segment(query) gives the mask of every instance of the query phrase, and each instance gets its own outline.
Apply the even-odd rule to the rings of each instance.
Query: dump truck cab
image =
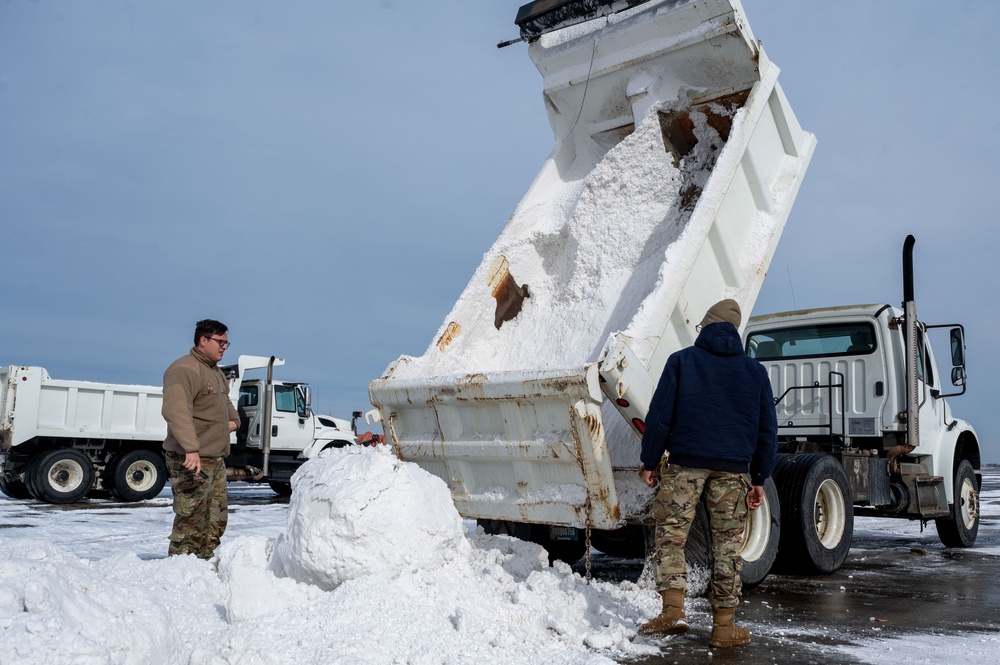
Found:
[[[968,482],[955,473],[963,460],[971,466],[976,491],[981,483],[979,439],[969,422],[954,417],[947,398],[965,393],[964,331],[960,325],[915,326],[916,415],[920,427],[915,441],[908,431],[908,359],[903,310],[885,304],[838,307],[780,313],[750,318],[744,334],[747,353],[766,367],[774,391],[779,429],[779,454],[831,453],[843,462],[851,488],[851,498],[857,512],[928,520],[949,518],[957,483]],[[949,351],[944,359],[951,371],[942,373],[931,342],[932,331],[945,333]],[[964,511],[967,530],[977,525],[978,509],[966,487],[958,509]]]

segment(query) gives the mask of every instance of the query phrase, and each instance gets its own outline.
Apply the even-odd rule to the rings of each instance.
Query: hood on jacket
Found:
[[[744,353],[742,341],[734,325],[728,322],[719,322],[704,326],[695,341],[695,346],[715,355],[726,356],[740,355]]]

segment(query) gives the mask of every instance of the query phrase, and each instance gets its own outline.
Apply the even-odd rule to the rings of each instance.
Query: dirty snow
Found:
[[[611,333],[623,331],[636,337],[635,352],[648,359],[652,339],[662,331],[664,303],[676,298],[691,250],[682,240],[691,226],[690,208],[680,205],[682,187],[705,185],[724,143],[701,113],[692,114],[699,140],[692,152],[677,164],[664,148],[658,112],[662,105],[651,110],[634,131],[605,153],[595,144],[577,147],[571,172],[560,176],[548,162],[489,252],[423,356],[399,361],[391,372],[395,378],[434,376],[476,371],[547,370],[576,367],[598,359]],[[490,288],[490,269],[500,257],[506,258],[514,285],[528,287],[519,315],[495,327],[496,302]],[[658,316],[641,316],[637,330],[632,322],[645,303]],[[755,229],[751,234],[770,239],[774,223]],[[750,237],[743,245],[752,248],[767,245]],[[438,341],[450,331],[451,342],[442,346]]]
[[[0,498],[0,660],[6,665],[78,663],[192,664],[320,662],[325,663],[609,663],[659,654],[659,646],[636,637],[635,627],[658,611],[657,595],[633,582],[587,582],[563,564],[550,567],[540,547],[505,537],[484,535],[458,517],[443,483],[412,464],[401,462],[382,449],[357,448],[334,451],[305,465],[295,479],[295,498],[288,504],[239,505],[233,509],[228,530],[215,562],[163,555],[172,517],[168,492],[142,506],[91,501],[88,507],[59,507]],[[886,640],[874,638],[850,647],[816,647],[844,652],[864,662],[992,662],[997,636],[972,633]],[[689,616],[703,629],[709,618],[706,600],[688,599]],[[1000,504],[996,496],[984,495],[983,507],[993,517]],[[789,636],[822,628],[788,624]]]

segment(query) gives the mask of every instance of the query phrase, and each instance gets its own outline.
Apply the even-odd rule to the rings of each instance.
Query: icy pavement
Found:
[[[986,475],[979,545],[969,550],[945,550],[931,528],[921,532],[918,524],[858,518],[854,549],[844,569],[828,577],[773,576],[746,595],[740,616],[756,637],[747,649],[723,651],[707,648],[708,606],[704,599],[688,599],[691,633],[657,643],[635,638],[635,627],[659,609],[655,593],[637,587],[638,563],[594,556],[599,581],[590,586],[567,566],[548,567],[537,546],[476,533],[470,521],[456,523],[450,503],[416,467],[358,449],[350,454],[325,458],[311,468],[311,479],[291,503],[276,501],[268,489],[232,484],[230,524],[216,566],[188,557],[164,558],[171,518],[169,492],[141,505],[95,501],[68,508],[0,498],[0,663],[137,663],[242,664],[302,662],[345,663],[645,663],[908,662],[991,663],[1000,643],[1000,584],[994,575],[1000,546],[1000,473]]]

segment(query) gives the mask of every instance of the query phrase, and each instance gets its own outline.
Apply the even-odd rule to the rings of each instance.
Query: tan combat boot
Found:
[[[684,606],[685,590],[669,589],[660,592],[662,599],[662,613],[639,628],[638,634],[644,636],[659,636],[683,633],[689,631],[689,626],[686,620]]]
[[[750,641],[750,635],[749,630],[734,626],[733,619],[736,608],[718,608],[713,611],[713,630],[708,641],[711,646],[722,648],[747,645]]]

